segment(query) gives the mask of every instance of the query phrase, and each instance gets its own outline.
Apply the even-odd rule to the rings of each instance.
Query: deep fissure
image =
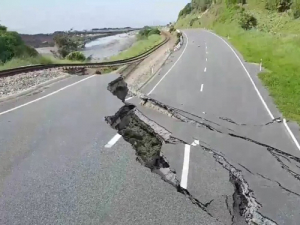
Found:
[[[172,136],[172,133],[152,120],[148,118],[133,105],[125,102],[125,98],[129,92],[127,85],[121,77],[109,84],[108,89],[121,100],[125,104],[115,115],[105,117],[105,119],[110,126],[118,131],[119,134],[123,136],[124,140],[130,143],[136,152],[137,160],[143,165],[148,168],[154,173],[158,174],[166,182],[175,187],[178,192],[189,198],[191,202],[213,217],[207,208],[214,200],[207,203],[203,203],[191,195],[188,190],[181,187],[179,181],[176,177],[176,172],[171,169],[167,159],[161,154],[161,148],[164,143],[171,144],[181,143],[188,144],[176,137]],[[201,149],[209,152],[213,154],[213,158],[225,169],[229,172],[229,180],[233,185],[235,190],[232,196],[233,200],[232,212],[228,204],[228,196],[226,196],[226,206],[229,212],[233,225],[239,216],[244,218],[248,224],[276,225],[274,221],[261,215],[257,210],[263,206],[256,200],[253,192],[243,177],[242,172],[229,163],[223,155],[212,149],[200,145]],[[142,105],[149,107],[178,120],[186,123],[190,123],[220,133],[225,134],[220,130],[206,123],[207,122],[220,126],[222,126],[214,122],[190,113],[164,104],[154,99],[148,97],[142,94],[133,94],[142,100]],[[243,139],[264,147],[273,155],[282,166],[286,170],[299,179],[299,175],[291,170],[280,160],[279,156],[282,156],[300,162],[300,159],[282,151],[260,142],[230,132],[224,133],[228,135],[237,138]],[[200,122],[181,114],[180,112],[196,117],[204,121]],[[264,125],[276,122],[281,122],[278,118]],[[233,120],[228,119],[228,122],[235,123]]]

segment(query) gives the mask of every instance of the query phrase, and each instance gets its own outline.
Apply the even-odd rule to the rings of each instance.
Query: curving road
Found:
[[[35,94],[0,104],[0,224],[164,224],[246,224],[245,219],[240,216],[241,212],[248,215],[248,209],[257,224],[299,224],[300,218],[300,152],[292,134],[287,128],[286,124],[273,118],[282,117],[256,76],[259,71],[259,65],[245,63],[241,56],[221,38],[205,30],[185,30],[185,45],[170,57],[160,72],[143,90],[148,96],[176,109],[191,122],[180,122],[157,111],[146,107],[138,106],[139,110],[154,121],[172,132],[175,137],[181,139],[184,143],[163,146],[162,152],[176,173],[182,187],[188,190],[193,197],[203,204],[204,208],[200,207],[149,170],[137,163],[133,148],[121,138],[104,121],[105,116],[113,114],[124,104],[107,91],[107,84],[118,77],[115,75],[80,77],[73,77],[46,88]],[[239,190],[235,184],[240,180],[251,201],[243,212],[238,203]],[[140,99],[133,98],[127,101],[139,105]],[[289,124],[296,137],[300,134]],[[239,180],[234,175],[239,174]]]

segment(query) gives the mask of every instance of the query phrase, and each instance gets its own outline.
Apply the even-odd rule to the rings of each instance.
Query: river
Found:
[[[110,57],[116,55],[120,52],[125,50],[132,46],[136,39],[136,32],[131,32],[127,33],[121,34],[100,38],[99,38],[86,44],[84,49],[80,51],[83,52],[86,57],[88,57],[92,55],[92,62],[98,62]],[[39,53],[43,55],[47,55],[51,56],[52,55],[51,50],[53,51],[57,51],[58,50],[54,47],[46,47],[42,48],[36,48],[36,49]]]
[[[135,37],[135,33],[133,32],[129,32],[131,33],[126,33],[100,38],[86,44],[84,49],[82,51],[86,57],[88,57],[92,55],[92,61],[101,61],[112,56],[116,55],[120,52],[125,50],[132,46],[136,39]]]

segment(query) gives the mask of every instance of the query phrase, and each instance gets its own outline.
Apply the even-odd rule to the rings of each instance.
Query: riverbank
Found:
[[[110,57],[109,61],[112,61],[125,59],[136,56],[145,52],[162,42],[164,38],[160,35],[156,34],[153,34],[146,38],[139,40],[135,43],[128,49],[119,53],[120,54]]]
[[[97,62],[103,61],[115,55],[117,55],[121,52],[131,47],[136,41],[136,32],[132,32],[128,33],[122,34],[101,38],[86,44],[85,48],[81,52],[87,57],[93,56],[92,57],[92,61]]]

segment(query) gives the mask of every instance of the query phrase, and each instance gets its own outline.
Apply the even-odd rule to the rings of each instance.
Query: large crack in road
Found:
[[[141,164],[160,176],[164,181],[170,184],[180,193],[186,196],[191,202],[210,215],[221,222],[221,218],[216,218],[209,208],[214,199],[205,204],[195,197],[187,190],[181,187],[179,181],[176,176],[176,172],[172,170],[168,161],[161,151],[163,144],[176,144],[180,143],[187,144],[183,139],[173,136],[171,132],[144,114],[134,105],[125,102],[125,98],[130,92],[141,100],[141,105],[145,107],[150,108],[181,122],[191,124],[208,130],[214,132],[243,140],[265,148],[280,164],[283,169],[294,177],[299,180],[300,175],[289,167],[281,158],[283,158],[290,162],[300,163],[300,159],[297,157],[266,144],[238,134],[233,129],[227,128],[215,122],[168,105],[137,92],[128,89],[127,85],[121,77],[109,83],[108,89],[112,94],[117,96],[124,104],[115,115],[105,117],[106,122],[122,136],[124,140],[131,144],[136,153],[137,159]],[[231,217],[231,224],[243,224],[274,225],[278,223],[260,213],[259,209],[263,207],[263,203],[259,202],[243,175],[242,171],[231,164],[224,154],[204,144],[199,144],[200,149],[211,154],[215,161],[219,163],[229,174],[229,180],[235,189],[231,196],[225,196],[225,205]],[[299,194],[285,187],[279,182],[268,178],[261,174],[255,174],[241,164],[238,164],[253,175],[259,176],[266,180],[277,183],[280,188],[298,197],[300,196]],[[246,124],[239,124],[228,118],[219,117],[220,119],[234,124],[246,126]],[[279,123],[282,121],[278,118],[264,125]],[[229,204],[230,197],[232,204]]]

